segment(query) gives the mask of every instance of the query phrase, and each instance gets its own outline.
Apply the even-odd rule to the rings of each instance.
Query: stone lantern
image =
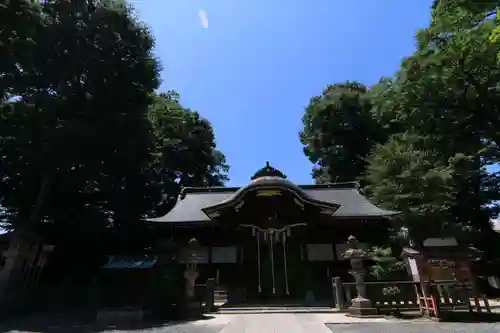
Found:
[[[343,255],[345,259],[349,259],[351,264],[351,268],[348,272],[354,277],[357,291],[357,297],[351,300],[351,305],[348,309],[348,313],[353,316],[372,316],[377,314],[377,310],[373,308],[371,300],[367,299],[366,286],[364,279],[365,274],[366,276],[366,270],[363,265],[363,261],[368,255],[366,251],[361,248],[359,242],[354,236],[349,236],[347,243],[349,246],[348,250]]]
[[[198,279],[199,274],[197,270],[197,264],[199,261],[199,245],[196,239],[193,238],[188,241],[187,252],[188,252],[186,260],[186,268],[184,273],[184,277],[186,280],[186,295],[188,300],[192,300],[195,295],[195,284],[197,277]]]
[[[197,264],[200,260],[199,255],[199,251],[200,247],[197,240],[193,238],[188,241],[187,248],[186,268],[184,272],[184,277],[186,281],[185,286],[185,306],[187,314],[190,317],[199,315],[201,310],[201,304],[195,300],[195,288],[196,280],[199,276],[197,269]]]

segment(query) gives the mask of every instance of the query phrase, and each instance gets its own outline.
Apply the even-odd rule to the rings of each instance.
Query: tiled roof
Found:
[[[341,218],[360,218],[381,217],[393,215],[398,213],[379,208],[373,204],[363,195],[359,191],[356,183],[338,183],[336,184],[314,185],[293,185],[298,188],[310,198],[314,200],[332,204],[341,205],[333,216]],[[173,209],[164,216],[156,218],[149,219],[150,222],[168,223],[201,222],[206,222],[210,221],[209,217],[205,215],[202,209],[230,200],[233,196],[241,188],[235,187],[214,187],[212,188],[185,188],[183,194]]]

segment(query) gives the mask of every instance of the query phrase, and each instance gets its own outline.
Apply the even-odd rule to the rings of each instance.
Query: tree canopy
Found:
[[[150,107],[149,116],[153,130],[155,147],[153,160],[150,166],[150,171],[154,173],[152,176],[162,199],[155,208],[155,214],[163,214],[169,209],[179,193],[181,187],[192,186],[222,186],[228,179],[227,173],[229,169],[224,154],[216,149],[214,130],[208,120],[201,117],[199,113],[181,106],[178,94],[174,90],[154,95],[154,101]]]
[[[176,92],[157,93],[161,66],[153,53],[154,39],[147,27],[137,19],[132,8],[119,1],[55,0],[40,2],[16,0],[0,5],[0,139],[0,203],[4,213],[4,227],[9,229],[34,228],[41,225],[50,226],[63,241],[100,235],[105,230],[133,229],[145,217],[163,213],[171,207],[182,186],[224,185],[228,168],[223,154],[216,149],[214,133],[210,123],[196,112],[182,107]]]
[[[384,136],[384,131],[374,119],[371,114],[372,102],[367,93],[367,87],[357,82],[348,82],[330,85],[324,90],[321,96],[316,96],[311,99],[303,118],[304,129],[300,134],[300,141],[304,146],[304,154],[316,165],[312,173],[317,183],[321,183],[333,181],[350,181],[360,178],[364,173],[366,165],[365,158],[375,143],[382,141]]]
[[[490,218],[497,214],[500,189],[499,172],[492,172],[490,168],[499,162],[500,95],[499,90],[500,75],[498,63],[499,45],[497,38],[497,1],[436,0],[432,7],[431,22],[428,27],[416,32],[417,47],[415,52],[402,60],[400,69],[393,78],[382,78],[378,84],[363,90],[364,98],[356,109],[344,102],[345,96],[339,97],[335,104],[335,114],[346,115],[341,118],[319,116],[333,111],[332,107],[327,105],[325,95],[313,98],[306,109],[303,121],[307,140],[301,135],[307,156],[323,170],[335,170],[335,175],[327,177],[329,181],[347,178],[365,181],[367,193],[379,204],[402,212],[401,220],[415,231],[430,227],[436,234],[449,233],[452,228],[467,232],[467,239],[485,247],[485,240],[493,237]],[[312,150],[309,144],[317,137],[326,137],[318,149]],[[358,117],[362,108],[369,127],[360,127]],[[356,129],[356,136],[338,131],[338,127]],[[373,128],[384,131],[381,136],[374,136]],[[320,177],[315,167],[313,177]],[[358,158],[353,160],[353,152]]]

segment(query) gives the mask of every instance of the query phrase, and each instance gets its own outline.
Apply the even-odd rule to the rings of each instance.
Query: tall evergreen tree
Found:
[[[426,218],[437,220],[439,228],[454,226],[467,233],[467,240],[481,246],[491,253],[496,239],[490,224],[490,218],[498,213],[498,201],[500,197],[500,180],[498,172],[492,172],[488,168],[497,164],[500,156],[500,132],[499,91],[500,73],[498,65],[499,44],[496,35],[498,30],[496,13],[498,6],[497,1],[447,0],[437,0],[433,3],[430,26],[416,33],[417,51],[402,61],[401,68],[393,79],[384,79],[370,90],[370,117],[392,137],[387,143],[384,139],[372,141],[374,131],[358,128],[357,134],[367,140],[379,143],[369,156],[368,160],[358,159],[364,163],[354,164],[355,173],[360,176],[366,175],[367,188],[375,200],[384,205],[403,211],[408,224],[415,225],[414,221],[425,222]],[[308,130],[309,142],[315,143],[320,134],[328,139],[317,145],[318,149],[306,149],[306,155],[325,170],[340,170],[341,162],[349,169],[352,154],[363,156],[358,149],[374,145],[360,145],[358,141],[334,128],[327,127],[328,121],[319,122],[313,125],[311,114],[321,114],[306,110],[305,127],[314,128],[316,132]],[[438,209],[444,211],[436,217]]]
[[[12,245],[27,249],[31,240],[26,236],[43,227],[51,242],[73,254],[90,241],[94,242],[118,231],[122,238],[138,235],[144,217],[160,213],[159,207],[172,207],[161,204],[178,195],[180,186],[222,184],[227,178],[224,155],[215,149],[215,139],[210,124],[196,113],[180,107],[177,98],[155,95],[154,90],[158,88],[160,66],[153,53],[154,40],[146,26],[137,20],[132,8],[119,1],[55,0],[43,1],[13,0],[0,6],[0,55],[0,102],[0,198],[5,228],[30,232],[17,233]],[[159,175],[167,178],[174,174],[175,186],[164,187]],[[24,258],[18,257],[14,268],[20,268]],[[168,99],[177,109],[163,107]]]
[[[383,141],[385,132],[371,115],[372,104],[367,87],[357,82],[346,82],[344,83],[330,85],[323,91],[322,95],[313,97],[306,108],[303,118],[304,129],[300,134],[300,140],[304,147],[304,153],[316,166],[313,170],[313,178],[319,183],[358,180],[363,175],[366,164],[365,159],[374,144]]]

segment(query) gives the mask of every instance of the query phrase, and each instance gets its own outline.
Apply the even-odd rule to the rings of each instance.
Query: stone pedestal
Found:
[[[183,309],[184,307],[184,316],[191,318],[196,317],[201,315],[201,306],[200,302],[195,299],[196,295],[195,294],[195,282],[199,275],[196,269],[196,265],[189,264],[184,273],[184,277],[186,281],[185,293],[184,304]]]
[[[359,244],[355,237],[349,236],[348,243],[352,246],[344,254],[345,259],[350,259],[352,268],[349,272],[355,279],[357,292],[357,297],[351,300],[351,305],[348,309],[348,314],[352,316],[360,317],[373,316],[377,316],[377,309],[373,307],[371,300],[367,296],[364,278],[366,271],[363,266],[363,260],[367,255],[366,251],[360,248],[359,249]]]
[[[196,299],[195,286],[196,281],[199,276],[197,269],[197,263],[199,262],[198,251],[199,247],[196,239],[192,238],[188,243],[188,248],[191,253],[187,260],[186,268],[184,272],[185,284],[185,294],[183,308],[183,315],[189,318],[193,318],[201,316],[201,302]]]
[[[364,316],[377,316],[377,309],[373,307],[372,301],[366,296],[366,286],[364,280],[365,271],[358,268],[357,270],[352,270],[348,272],[354,276],[356,283],[356,287],[358,296],[351,300],[351,305],[348,309],[348,315],[359,317]]]
[[[187,268],[184,273],[184,277],[186,281],[185,292],[186,298],[189,299],[193,299],[195,296],[195,282],[199,275],[195,267],[192,266]]]
[[[378,316],[377,309],[372,307],[372,302],[368,299],[360,297],[357,297],[353,299],[352,298],[351,305],[348,309],[348,313],[350,316],[359,317],[374,316]]]

